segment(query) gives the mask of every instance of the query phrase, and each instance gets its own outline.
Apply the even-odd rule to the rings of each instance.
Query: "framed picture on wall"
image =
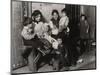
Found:
[[[83,70],[87,70],[96,69],[96,6],[92,5],[86,5],[70,4],[60,3],[56,3],[29,1],[22,1],[12,0],[11,3],[11,73],[14,74],[29,74],[36,73],[59,72],[68,71]]]

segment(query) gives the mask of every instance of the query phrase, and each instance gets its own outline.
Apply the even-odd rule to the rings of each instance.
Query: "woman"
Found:
[[[59,22],[60,18],[59,13],[57,10],[53,10],[52,12],[52,16],[51,21],[53,24],[53,26],[59,28]]]
[[[55,38],[57,38],[58,33],[59,23],[60,18],[59,13],[57,10],[53,10],[51,16],[52,14],[52,17],[49,23],[49,24],[51,31],[51,36]]]

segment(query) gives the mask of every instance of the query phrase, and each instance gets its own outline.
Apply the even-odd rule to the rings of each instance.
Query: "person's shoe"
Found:
[[[24,63],[24,64],[28,64],[28,58],[22,54],[23,59]]]
[[[68,71],[69,69],[69,67],[63,67],[63,68],[59,70],[61,71]]]

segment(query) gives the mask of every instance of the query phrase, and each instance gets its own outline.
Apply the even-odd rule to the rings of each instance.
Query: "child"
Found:
[[[33,29],[32,26],[33,28],[32,24],[32,20],[29,18],[27,18],[26,21],[26,23],[24,23],[24,27],[21,33],[21,35],[22,35],[24,39],[29,40],[33,38],[34,38],[35,34],[31,34],[33,33]]]
[[[65,29],[67,29],[67,32],[69,32],[68,24],[69,22],[69,18],[68,18],[66,13],[66,9],[64,8],[63,10],[62,8],[61,15],[62,13],[61,18],[59,22],[59,32],[61,32]]]
[[[83,54],[86,50],[88,44],[89,34],[89,25],[87,21],[87,19],[85,15],[81,15],[80,22],[80,26],[79,24],[80,30],[80,34],[81,42],[80,40],[81,48],[81,54]]]
[[[52,62],[53,60],[53,69],[57,71],[59,71],[61,67],[62,68],[67,66],[67,59],[66,61],[67,53],[68,53],[62,42],[61,38],[59,38],[57,39],[58,45],[57,49],[54,49],[53,57]]]
[[[26,18],[26,20],[24,22],[24,26],[21,33],[23,40],[23,41],[25,48],[24,53],[23,51],[22,55],[24,58],[25,59],[26,59],[28,63],[27,64],[29,65],[29,69],[34,72],[36,72],[36,70],[37,68],[35,63],[31,64],[32,62],[33,61],[30,62],[29,56],[31,56],[33,60],[34,58],[35,60],[36,54],[35,48],[32,47],[35,46],[34,41],[33,43],[35,35],[33,32],[33,28],[32,21],[30,18]],[[34,49],[34,50],[33,51],[33,49]],[[31,66],[31,67],[30,68],[30,66]]]

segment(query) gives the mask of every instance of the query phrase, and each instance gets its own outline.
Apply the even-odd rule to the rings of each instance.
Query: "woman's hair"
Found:
[[[81,14],[80,18],[82,18],[84,15],[85,20],[87,20],[87,18],[85,14]]]
[[[23,25],[26,26],[27,26],[27,25],[32,23],[32,19],[28,17],[25,17],[24,20]]]
[[[58,21],[60,18],[58,10],[54,9],[51,14],[52,16],[55,12],[58,16]]]
[[[55,12],[59,17],[59,12],[55,9],[52,11],[52,16]]]
[[[45,22],[45,20],[41,12],[42,11],[36,10],[32,13],[31,17],[33,17],[33,21],[37,21],[35,20],[36,16],[38,16],[40,13],[40,21]]]

